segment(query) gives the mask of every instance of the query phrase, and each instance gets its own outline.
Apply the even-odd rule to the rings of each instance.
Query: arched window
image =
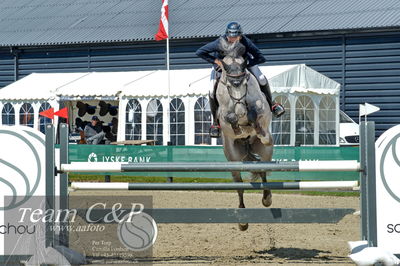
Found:
[[[140,140],[142,139],[141,135],[142,131],[142,111],[140,103],[135,99],[131,99],[128,103],[126,107],[126,116],[125,139],[128,140]]]
[[[319,145],[336,145],[336,112],[335,101],[329,96],[324,96],[321,100],[319,107]]]
[[[170,103],[170,131],[171,141],[172,145],[185,145],[185,109],[184,104],[181,99],[177,98],[174,98]]]
[[[300,145],[304,144],[309,145],[314,145],[314,106],[311,98],[307,96],[299,96],[296,105],[296,145]]]
[[[211,125],[211,113],[208,99],[204,97],[200,97],[196,102],[195,107],[194,105],[195,129],[195,144],[211,144],[211,139],[209,135],[209,129]]]
[[[9,103],[8,103],[6,104],[5,104],[2,110],[2,124],[5,125],[15,125],[15,111],[13,105]]]
[[[46,124],[50,124],[52,123],[52,119],[49,118],[41,115],[39,115],[39,128],[40,132],[45,133],[45,128]],[[43,103],[42,103],[39,109],[39,113],[43,111],[47,110],[51,108],[51,105],[47,102]]]
[[[20,115],[19,122],[20,120],[20,125],[24,125],[26,126],[33,127],[34,121],[34,110],[31,104],[29,103],[24,103],[21,107],[20,111]]]
[[[282,95],[275,97],[275,102],[281,103],[284,107],[286,112],[281,117],[277,118],[273,116],[272,125],[272,135],[274,140],[274,144],[277,145],[290,145],[290,107],[291,109],[290,103],[287,97],[285,96],[280,96]]]
[[[146,124],[147,134],[146,139],[149,140],[156,140],[156,144],[158,145],[162,145],[163,143],[163,108],[161,102],[157,99],[152,99],[149,103],[147,107],[147,110],[146,114],[147,118]]]

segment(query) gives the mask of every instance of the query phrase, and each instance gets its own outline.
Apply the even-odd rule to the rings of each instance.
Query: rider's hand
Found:
[[[222,63],[219,59],[215,59],[214,62],[217,66],[216,68],[215,66],[215,70],[218,72],[220,72],[222,69]]]

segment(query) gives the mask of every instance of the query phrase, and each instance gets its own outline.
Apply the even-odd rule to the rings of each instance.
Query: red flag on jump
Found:
[[[65,108],[61,109],[54,113],[54,115],[58,115],[60,117],[67,118],[68,120],[68,109],[67,107],[63,107]]]
[[[158,41],[166,39],[170,36],[167,35],[169,34],[168,29],[168,0],[162,0],[161,16],[159,25],[159,29],[157,33],[155,35],[155,39]]]
[[[56,115],[60,117],[62,117],[68,119],[68,110],[66,106],[65,108],[63,108],[53,114]]]
[[[45,110],[39,113],[41,115],[48,118],[53,119],[54,119],[54,108],[50,108],[50,109]]]
[[[67,107],[65,107],[54,113],[54,115],[56,115],[60,117],[65,118],[67,119],[67,123],[68,123],[68,111]]]

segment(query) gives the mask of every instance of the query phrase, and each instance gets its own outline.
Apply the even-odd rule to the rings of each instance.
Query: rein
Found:
[[[245,93],[239,98],[237,98],[231,95],[231,87],[229,86],[227,86],[228,91],[230,98],[234,100],[235,101],[236,101],[235,105],[240,103],[241,104],[245,104],[243,105],[247,106],[247,103],[243,103],[242,100],[244,98],[247,96],[248,88],[246,83],[245,88]]]
[[[236,106],[238,104],[242,104],[246,107],[247,107],[247,103],[246,102],[242,102],[242,100],[246,97],[248,92],[248,87],[246,83],[245,88],[245,93],[239,98],[235,98],[237,97],[232,96],[231,90],[231,86],[228,85],[225,81],[221,79],[220,82],[227,87],[228,93],[230,97],[235,103],[234,105]],[[225,75],[228,77],[232,77],[234,78],[241,77],[244,75],[246,75],[246,72],[243,72],[239,74],[233,75],[234,74],[229,74],[225,72]]]

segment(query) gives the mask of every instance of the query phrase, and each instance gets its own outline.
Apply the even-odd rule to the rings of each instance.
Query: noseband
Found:
[[[241,72],[243,73],[235,74],[231,74],[225,73],[227,77],[238,78],[243,76],[246,75],[246,72]]]

